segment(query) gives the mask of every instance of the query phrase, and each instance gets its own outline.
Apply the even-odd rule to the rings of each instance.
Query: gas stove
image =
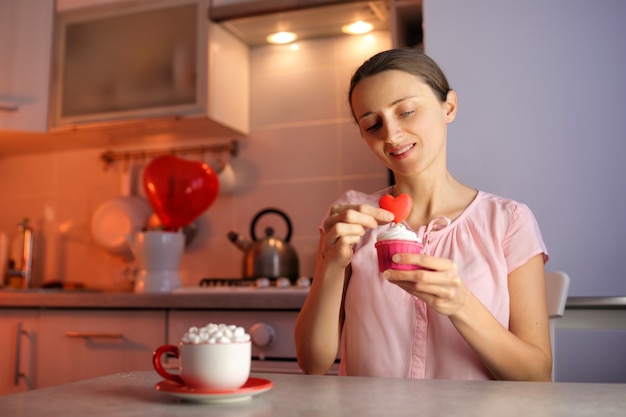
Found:
[[[202,278],[197,285],[184,287],[173,290],[173,293],[184,294],[202,294],[206,296],[219,294],[218,298],[231,300],[238,299],[269,299],[268,308],[253,308],[249,307],[203,310],[192,309],[188,310],[183,309],[170,312],[170,326],[168,330],[170,335],[182,335],[191,326],[202,326],[209,322],[236,324],[245,328],[251,336],[252,346],[252,372],[301,373],[297,363],[293,330],[299,313],[299,308],[276,309],[276,300],[285,299],[293,299],[304,300],[311,284],[311,278],[302,277],[296,280],[285,278],[270,279],[266,278],[247,279],[243,278]],[[176,336],[172,336],[170,343],[176,343]],[[337,373],[338,363],[330,373]]]
[[[307,277],[301,277],[294,281],[286,277],[276,278],[265,278],[202,278],[197,286],[188,286],[176,289],[172,292],[179,293],[225,292],[248,292],[257,291],[265,293],[269,292],[286,293],[294,292],[301,293],[308,291],[311,283],[311,278]]]
[[[200,280],[199,285],[201,287],[219,288],[220,287],[239,287],[263,289],[270,288],[286,289],[291,288],[308,289],[312,280],[307,277],[301,277],[294,281],[293,281],[286,277],[272,278],[266,278],[262,277],[260,278],[204,278]]]
[[[202,326],[208,323],[229,323],[244,327],[250,335],[252,343],[252,372],[279,373],[303,373],[298,366],[293,332],[301,304],[292,308],[277,308],[276,300],[297,299],[299,304],[307,297],[312,278],[302,277],[295,280],[284,278],[269,279],[265,278],[203,278],[196,285],[179,288],[171,292],[182,294],[218,294],[217,299],[269,299],[267,306],[262,308],[252,308],[248,306],[238,309],[231,307],[211,310],[183,309],[170,312],[170,320],[169,335],[182,335],[191,326]],[[339,367],[338,359],[328,373],[337,375]],[[174,336],[169,343],[177,343]]]

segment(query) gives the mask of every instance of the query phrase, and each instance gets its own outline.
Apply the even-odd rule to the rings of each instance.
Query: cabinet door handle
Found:
[[[19,385],[20,378],[23,378],[29,390],[33,390],[33,379],[26,374],[20,370],[21,358],[21,344],[22,336],[27,337],[30,341],[30,356],[31,356],[30,360],[31,374],[34,357],[33,359],[34,349],[34,336],[22,328],[22,323],[20,322],[17,327],[16,340],[15,368],[14,377],[14,384],[15,386]]]
[[[95,332],[73,331],[69,331],[64,334],[68,337],[75,338],[86,338],[84,339],[93,338],[118,339],[123,339],[124,337],[122,333],[110,332],[112,333],[104,332]]]
[[[19,108],[18,104],[12,102],[4,101],[0,101],[0,111],[11,112],[17,111]]]

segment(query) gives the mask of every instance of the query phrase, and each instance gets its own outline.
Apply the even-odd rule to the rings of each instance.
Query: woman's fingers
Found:
[[[467,298],[467,288],[460,278],[456,264],[450,260],[426,255],[404,254],[395,254],[394,262],[419,265],[420,269],[410,271],[388,270],[383,274],[385,278],[409,293],[423,300],[437,311],[446,315],[452,314],[463,306]]]
[[[393,214],[386,210],[366,204],[353,205],[345,204],[338,204],[331,207],[330,215],[325,224],[325,228],[327,230],[326,226],[338,223],[342,223],[359,224],[367,228],[374,228],[381,224],[388,223],[393,220]]]
[[[331,207],[330,214],[324,223],[324,242],[322,255],[326,258],[324,259],[338,261],[344,264],[350,263],[353,253],[353,247],[357,244],[368,229],[375,228],[381,223],[385,223],[393,220],[393,214],[385,210],[369,205],[361,204],[357,205],[343,204],[338,204]]]

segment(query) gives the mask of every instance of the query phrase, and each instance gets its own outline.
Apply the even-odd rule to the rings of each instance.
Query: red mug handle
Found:
[[[179,351],[178,347],[174,345],[169,344],[167,345],[163,345],[159,347],[154,351],[152,359],[153,366],[157,373],[162,377],[168,380],[184,385],[184,383],[182,379],[179,375],[170,373],[165,370],[161,361],[162,355],[165,353],[169,353],[175,357],[179,359]]]

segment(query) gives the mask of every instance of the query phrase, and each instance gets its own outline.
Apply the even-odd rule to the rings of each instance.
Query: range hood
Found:
[[[219,5],[220,1],[213,1],[217,5],[209,7],[209,18],[213,21],[217,22],[247,44],[251,46],[267,45],[266,36],[271,33],[279,31],[289,31],[296,32],[299,40],[342,35],[341,28],[345,24],[360,20],[373,24],[375,30],[389,30],[389,9],[387,0],[373,1],[306,0],[256,0],[237,4]]]

